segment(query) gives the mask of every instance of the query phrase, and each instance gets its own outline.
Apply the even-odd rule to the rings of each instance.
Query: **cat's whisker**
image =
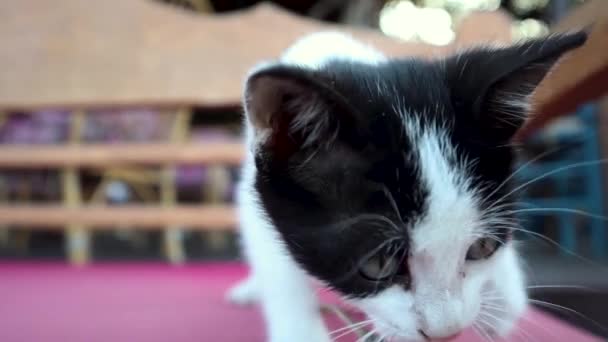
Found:
[[[505,206],[497,207],[495,212],[491,212],[481,219],[481,223],[491,224],[497,222],[518,222],[516,223],[522,222],[520,218],[511,215],[511,210],[518,210],[522,206],[519,204],[516,205],[519,206],[515,209],[512,208],[515,206]]]
[[[590,213],[586,211],[577,209],[567,208],[553,208],[548,207],[544,208],[528,208],[513,210],[509,212],[513,214],[525,213],[546,212],[567,213],[574,214],[592,219],[596,219],[604,221],[608,221],[608,217],[606,216]]]
[[[542,330],[553,338],[553,339],[558,340],[558,339],[554,332],[550,331],[549,329],[542,325],[537,322],[533,319],[524,315],[525,316],[519,317],[524,321]]]
[[[353,226],[353,224],[362,222],[363,221],[370,221],[367,223],[371,224],[373,223],[381,225],[381,224],[385,224],[390,226],[397,231],[400,231],[401,228],[391,220],[384,215],[369,213],[362,213],[333,223],[327,226],[329,227],[346,228]]]
[[[491,318],[492,319],[498,323],[499,322],[508,322],[508,319],[503,317],[500,317],[496,315],[491,312],[486,310],[482,310],[479,314],[485,317]],[[507,311],[503,311],[501,312],[496,312],[499,313],[507,313]]]
[[[532,231],[523,228],[518,226],[512,225],[498,225],[494,228],[502,228],[520,232],[531,235],[544,241],[548,243],[562,251],[570,255],[575,257],[580,260],[591,265],[603,268],[605,268],[605,266],[593,261],[578,254],[564,247],[556,241],[542,234]]]
[[[507,313],[508,311],[503,308],[505,307],[498,305],[493,305],[489,303],[482,303],[481,306],[482,310],[484,308],[490,309],[494,311],[499,311],[503,313]]]
[[[505,314],[510,314],[510,313],[506,308],[502,306],[486,305],[482,305],[481,307],[480,314],[485,313],[490,314],[488,313]]]
[[[527,331],[523,328],[519,326],[515,325],[517,326],[514,326],[515,332],[519,334],[527,341],[536,342],[538,342],[538,340],[532,336],[532,334]]]
[[[375,334],[376,334],[376,329],[373,329],[361,337],[356,340],[356,342],[367,342],[367,340]]]
[[[524,315],[519,318],[541,329],[548,334],[555,338],[555,336],[552,332],[529,317],[528,317]],[[492,310],[496,311],[499,313],[508,313],[508,311],[503,308],[486,302],[484,304],[482,301],[482,307],[487,307]],[[500,300],[504,300],[504,297],[491,297]],[[484,296],[482,295],[483,300],[488,298]],[[515,326],[516,328],[520,328],[519,326]],[[489,313],[486,310],[485,313]]]
[[[488,311],[483,311],[483,310],[478,314],[482,317],[486,317],[492,320],[497,324],[501,323],[502,322],[508,322],[508,319],[495,315]],[[528,340],[532,340],[536,341],[529,333],[525,331],[522,327],[515,325],[514,327],[518,333],[521,333],[522,337],[526,338]],[[502,311],[499,313],[506,313],[506,311]]]
[[[490,293],[482,293],[481,296],[482,301],[485,300],[493,300],[491,301],[498,300],[502,300],[505,298],[501,296],[495,291],[494,291]]]
[[[483,210],[483,216],[490,218],[496,215],[503,215],[505,209],[532,206],[532,205],[526,202],[518,201],[508,198],[500,200],[497,200],[490,204],[486,206]]]
[[[508,210],[502,209],[500,215],[493,215],[489,217],[482,219],[480,223],[488,225],[503,224],[520,224],[520,220],[514,217],[506,216],[506,215],[510,213]]]
[[[591,323],[598,328],[605,332],[608,332],[608,328],[607,328],[598,322],[579,312],[571,308],[565,306],[552,303],[545,301],[534,299],[528,299],[531,303],[546,307],[565,311],[575,315],[578,317],[583,319]]]
[[[495,297],[484,297],[481,299],[485,301],[486,302],[481,304],[487,304],[489,305],[496,304],[496,302],[504,302],[504,298],[502,297],[498,297],[499,296]]]
[[[534,183],[550,176],[558,173],[576,168],[600,165],[608,163],[608,158],[603,158],[605,159],[601,159],[590,161],[580,162],[571,164],[556,168],[552,170],[538,176],[517,186],[497,200],[498,201],[504,200],[506,198]]]
[[[493,329],[493,326],[489,323],[482,319],[478,319],[480,318],[478,317],[477,321],[480,325],[480,330],[479,330],[487,341],[492,342],[494,342],[494,340],[490,334],[490,333],[486,331],[486,328],[490,328],[488,329],[491,330]]]
[[[390,337],[389,334],[382,334],[373,342],[388,342],[390,341]]]
[[[386,185],[383,185],[383,191],[385,195],[389,201],[390,204],[392,209],[399,220],[401,222],[403,221],[399,208],[396,201],[395,201],[394,197]]]
[[[498,294],[498,291],[497,290],[493,290],[489,291],[488,290],[484,290],[481,294],[482,298],[484,298],[484,296],[489,295],[494,295]]]
[[[483,317],[488,318],[490,318],[496,321],[500,319],[497,318],[488,311],[486,310],[481,310],[478,315],[483,318]]]
[[[482,294],[481,297],[481,304],[493,304],[504,303],[504,297],[497,294],[493,295],[489,294]]]
[[[473,322],[472,327],[473,331],[486,342],[487,342],[487,340],[482,334],[480,330],[482,329],[478,327],[478,322],[474,321],[476,322]]]
[[[401,241],[398,246],[398,247],[395,248],[395,251],[391,257],[394,258],[398,257],[397,256],[397,254],[401,253],[401,255],[399,257],[399,264],[402,264],[404,261],[407,254],[407,252],[404,247],[405,247],[405,242]],[[391,282],[393,282],[394,278],[396,275],[396,273],[393,273],[391,277]]]
[[[587,291],[592,292],[599,292],[599,290],[590,287],[578,285],[530,285],[532,286],[527,286],[526,289],[574,289]]]
[[[353,331],[355,330],[353,329],[364,327],[362,326],[368,325],[374,323],[374,320],[370,319],[354,323],[337,329],[330,332],[330,336],[337,334],[346,330],[349,330],[348,334],[349,333]],[[344,335],[340,335],[335,338],[341,337]]]
[[[481,296],[481,308],[485,307],[492,308],[492,309],[507,312],[503,304],[506,302],[506,298],[504,296],[500,295],[494,291],[495,292],[489,293],[483,293]]]
[[[516,201],[512,202],[508,201],[510,202],[497,203],[484,209],[484,216],[488,218],[492,218],[496,214],[504,215],[504,210],[508,208],[515,207],[534,207],[534,205],[530,203],[526,202]]]
[[[330,336],[332,341],[336,342],[339,341],[340,338],[347,336],[351,334],[355,334],[359,336],[360,336],[366,333],[359,331],[361,329],[365,328],[366,326],[364,325],[362,326],[355,327],[349,330],[341,332],[339,335],[335,336]]]
[[[554,153],[558,152],[565,147],[558,147],[553,149],[546,151],[529,160],[520,166],[514,171],[502,182],[488,195],[484,197],[481,201],[481,203],[484,203],[495,194],[499,191],[514,177],[525,168],[537,161],[541,159]]]

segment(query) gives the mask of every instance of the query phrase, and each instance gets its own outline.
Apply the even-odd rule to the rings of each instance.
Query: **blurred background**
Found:
[[[608,203],[605,159],[608,152],[608,53],[608,1],[558,0],[290,0],[260,3],[252,0],[165,0],[59,1],[29,0],[0,3],[0,131],[0,263],[25,266],[42,261],[80,266],[100,264],[145,262],[177,265],[239,260],[233,208],[234,189],[242,156],[240,93],[244,72],[259,60],[274,58],[302,33],[339,27],[393,55],[414,55],[433,58],[472,44],[491,42],[503,43],[591,26],[590,42],[563,61],[535,94],[534,116],[515,142],[522,167],[514,176],[520,188],[521,208],[518,212],[527,231],[517,232],[527,261],[532,297],[576,310],[580,315],[547,304],[540,307],[593,333],[608,337],[608,238],[605,214]]]

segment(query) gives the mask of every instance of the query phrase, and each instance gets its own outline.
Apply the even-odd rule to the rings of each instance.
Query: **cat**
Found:
[[[561,55],[584,44],[586,32],[565,33],[500,47],[478,46],[440,59],[388,58],[375,49],[338,32],[320,32],[301,38],[277,61],[261,64],[250,73],[245,83],[244,104],[247,154],[237,192],[243,251],[251,268],[251,276],[229,291],[230,300],[240,303],[259,301],[267,326],[267,340],[274,342],[324,342],[332,340],[319,312],[319,305],[310,278],[321,282],[366,314],[378,335],[394,341],[428,341],[449,339],[474,324],[486,336],[507,336],[526,309],[527,297],[524,277],[512,236],[516,222],[510,213],[513,197],[509,190],[514,154],[511,139],[526,120],[533,92]]]

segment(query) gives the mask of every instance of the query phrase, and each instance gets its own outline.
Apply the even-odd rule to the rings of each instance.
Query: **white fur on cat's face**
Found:
[[[409,292],[399,285],[389,288],[370,298],[353,301],[373,320],[380,333],[403,338],[413,341],[423,341],[428,337],[435,339],[450,337],[475,324],[490,334],[505,335],[526,308],[526,295],[523,277],[513,244],[509,242],[487,260],[465,261],[467,250],[480,236],[484,236],[484,214],[478,210],[481,199],[468,184],[466,161],[460,168],[454,168],[448,161],[453,152],[440,128],[419,133],[417,124],[406,125],[412,144],[418,151],[420,172],[429,191],[427,215],[414,224],[411,231],[410,253],[407,259],[412,284]]]

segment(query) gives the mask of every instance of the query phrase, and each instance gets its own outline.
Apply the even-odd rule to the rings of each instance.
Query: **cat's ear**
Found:
[[[530,111],[532,96],[539,84],[563,54],[584,44],[587,36],[584,31],[575,33],[555,35],[544,38],[536,39],[504,48],[481,48],[473,49],[447,59],[446,64],[453,102],[457,110],[470,112],[479,127],[489,138],[504,142],[510,140],[517,131],[524,123]]]
[[[328,85],[327,81],[315,71],[300,67],[276,64],[259,68],[250,75],[246,82],[244,100],[245,112],[256,141],[256,145],[261,145],[267,150],[271,151],[275,158],[286,158],[298,151],[311,146],[327,146],[331,144],[337,139],[339,130],[348,125],[352,117],[347,114],[349,110],[346,101]]]

